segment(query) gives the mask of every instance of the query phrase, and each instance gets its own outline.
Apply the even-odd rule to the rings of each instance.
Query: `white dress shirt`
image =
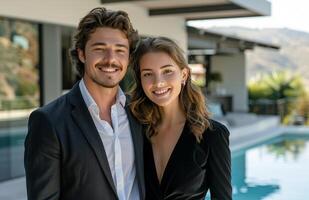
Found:
[[[119,200],[138,200],[140,199],[136,174],[133,142],[132,140],[130,128],[126,112],[124,107],[125,105],[126,97],[119,86],[115,104],[111,108],[111,116],[112,126],[106,121],[101,119],[99,114],[100,112],[98,107],[96,103],[88,91],[88,90],[82,78],[79,84],[82,96],[86,104],[97,129],[105,149],[106,154],[113,179],[117,192]]]

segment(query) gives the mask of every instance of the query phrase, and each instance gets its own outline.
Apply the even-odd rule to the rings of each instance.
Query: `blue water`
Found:
[[[19,177],[24,175],[23,159],[24,151],[24,141],[26,133],[26,130],[24,133],[12,134],[1,134],[0,132],[0,182],[3,181],[14,178]]]
[[[293,137],[290,135],[285,135],[251,148],[232,153],[232,173],[233,195],[233,200],[309,200],[309,137],[297,136],[299,137]]]

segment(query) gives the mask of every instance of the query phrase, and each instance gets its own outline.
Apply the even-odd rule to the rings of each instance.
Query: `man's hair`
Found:
[[[117,29],[123,32],[126,36],[129,42],[130,56],[135,47],[138,40],[138,33],[133,27],[127,13],[123,11],[116,11],[108,10],[102,7],[97,7],[92,10],[83,18],[81,20],[74,35],[72,48],[70,49],[70,53],[72,65],[75,65],[80,77],[83,77],[84,73],[84,64],[79,59],[77,50],[80,49],[84,52],[86,44],[89,39],[91,34],[98,28],[103,27],[107,27]]]

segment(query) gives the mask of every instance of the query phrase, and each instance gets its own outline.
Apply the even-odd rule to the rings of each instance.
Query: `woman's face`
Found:
[[[179,99],[179,95],[181,90],[181,86],[182,82],[186,80],[187,74],[187,69],[181,69],[167,53],[163,52],[149,52],[142,56],[139,63],[140,66],[141,80],[142,87],[147,97],[153,102],[159,106],[166,106],[171,105],[174,103],[178,103]]]

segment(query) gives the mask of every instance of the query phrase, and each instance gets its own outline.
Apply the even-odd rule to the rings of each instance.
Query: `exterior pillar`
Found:
[[[42,65],[40,69],[41,71],[41,78],[40,82],[41,92],[41,105],[45,105],[61,95],[62,93],[62,68],[61,43],[61,27],[56,25],[44,24],[43,23],[41,32],[42,36],[41,41],[41,52],[42,58],[41,63]]]

